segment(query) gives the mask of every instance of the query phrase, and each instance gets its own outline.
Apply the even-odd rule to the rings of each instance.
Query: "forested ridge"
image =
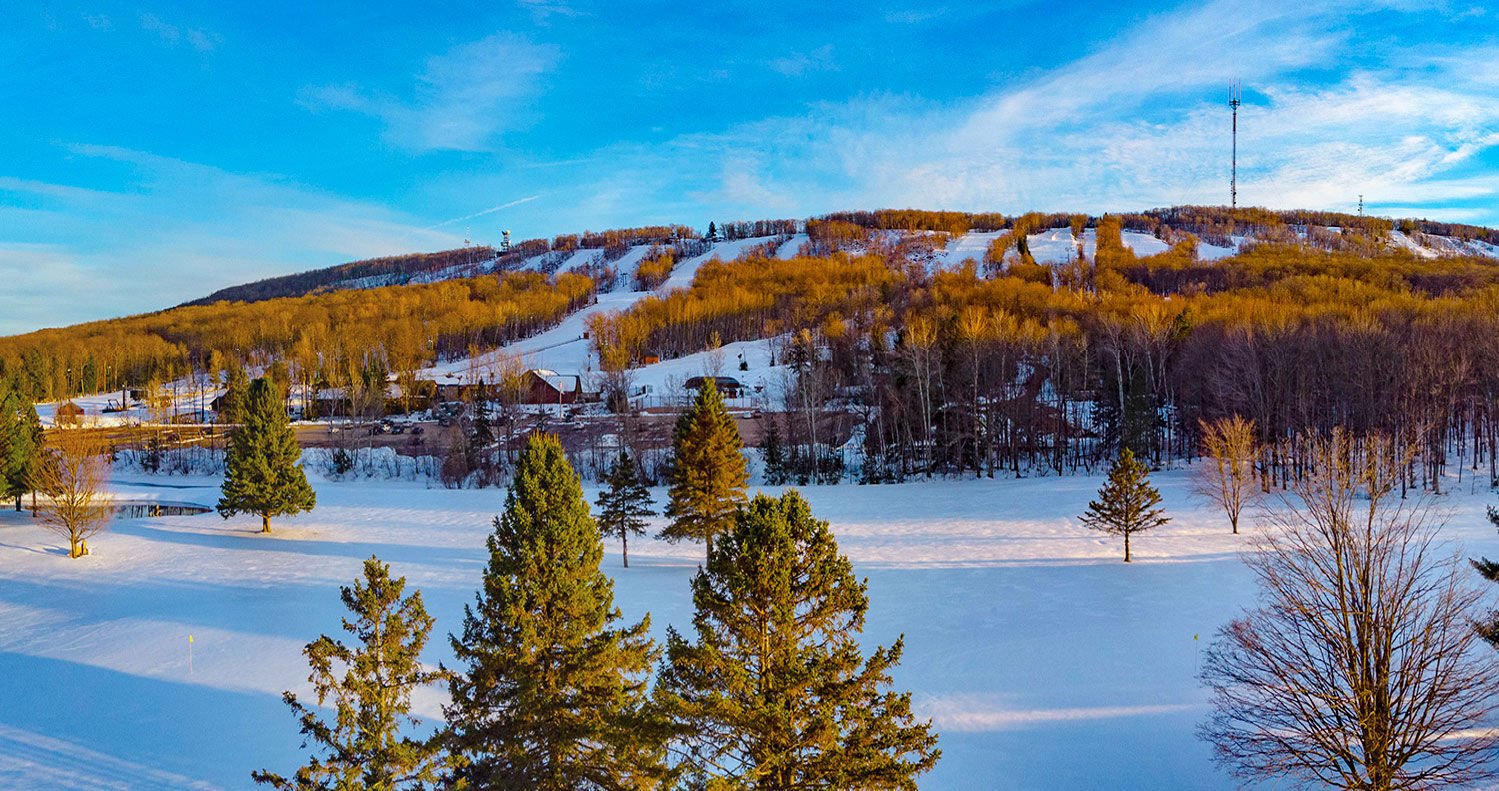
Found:
[[[845,218],[809,225],[809,246],[831,252],[782,260],[754,256],[702,266],[690,289],[647,298],[626,312],[595,317],[593,335],[605,365],[692,353],[725,342],[780,335],[782,361],[796,372],[784,406],[807,417],[788,421],[789,440],[803,447],[814,476],[837,475],[844,458],[818,445],[816,414],[832,410],[855,414],[862,430],[862,478],[872,482],[925,474],[984,474],[1091,469],[1125,446],[1156,464],[1197,455],[1199,421],[1237,415],[1253,420],[1269,466],[1283,476],[1296,471],[1295,437],[1340,426],[1357,432],[1386,431],[1420,444],[1424,469],[1411,471],[1411,484],[1439,486],[1441,474],[1462,463],[1491,470],[1499,436],[1493,419],[1499,400],[1499,262],[1485,258],[1420,259],[1365,237],[1325,249],[1302,243],[1263,243],[1219,262],[1198,261],[1189,237],[1156,256],[1138,257],[1121,242],[1122,216],[1097,222],[1097,255],[1064,265],[1040,266],[1012,246],[995,245],[986,261],[933,271],[910,265],[909,238],[848,253],[847,234],[867,229]]]
[[[38,401],[172,380],[196,372],[219,372],[232,365],[286,363],[299,381],[344,386],[373,369],[408,376],[427,363],[494,347],[551,326],[593,297],[594,283],[589,277],[567,272],[551,277],[530,272],[363,290],[350,290],[253,302],[223,302],[0,338],[0,370],[14,371]]]
[[[502,250],[488,245],[470,245],[460,248],[430,253],[416,253],[361,260],[310,271],[275,277],[222,289],[185,305],[206,305],[218,302],[251,302],[344,289],[406,284],[419,281],[425,276],[435,279],[453,279],[516,269],[529,259],[550,253],[568,253],[580,249],[620,250],[634,244],[658,244],[694,235],[692,229],[682,226],[650,226],[646,227],[559,235],[552,239],[527,239]]]
[[[1410,484],[1436,486],[1453,467],[1491,470],[1499,442],[1499,260],[1480,256],[1418,257],[1391,234],[1493,244],[1499,235],[1486,228],[1309,211],[1176,207],[1100,217],[1064,213],[1009,215],[901,210],[837,213],[809,219],[715,223],[703,234],[684,226],[651,226],[522,242],[496,273],[431,283],[330,291],[252,302],[220,302],[0,339],[0,360],[40,401],[221,369],[228,363],[286,363],[303,383],[352,384],[371,370],[411,375],[428,363],[483,352],[553,325],[616,281],[657,290],[682,258],[702,253],[714,239],[766,239],[763,244],[741,245],[739,259],[702,262],[690,287],[646,296],[626,311],[596,314],[588,325],[600,368],[627,382],[632,367],[743,340],[770,339],[788,376],[784,438],[808,476],[841,478],[850,447],[835,450],[818,418],[834,413],[854,421],[861,479],[874,482],[917,476],[1092,470],[1124,446],[1156,465],[1197,455],[1198,421],[1237,415],[1253,421],[1270,468],[1294,475],[1296,451],[1278,444],[1312,430],[1386,431],[1419,443],[1424,450]],[[575,271],[544,275],[573,250],[599,249],[605,267],[634,245],[650,245],[634,270],[602,281]],[[1070,229],[1076,249],[1063,260],[1037,261],[1027,241],[1046,229]],[[962,233],[992,232],[987,252],[961,263],[939,255]],[[1149,233],[1167,245],[1158,255],[1137,256],[1124,233]],[[1238,253],[1203,261],[1198,248],[1209,243]]]

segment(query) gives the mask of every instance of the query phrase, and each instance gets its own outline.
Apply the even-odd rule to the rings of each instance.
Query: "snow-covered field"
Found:
[[[421,590],[438,625],[426,658],[435,663],[451,656],[445,639],[478,585],[490,519],[501,507],[504,492],[430,489],[421,484],[316,482],[320,506],[310,514],[278,521],[273,536],[256,535],[253,517],[223,520],[213,515],[120,521],[90,543],[95,554],[74,561],[26,515],[0,513],[0,788],[248,788],[252,768],[291,769],[299,761],[298,733],[279,695],[306,687],[302,645],[337,626],[341,611],[336,590],[353,579],[363,558],[376,553]],[[1253,599],[1252,585],[1238,558],[1244,539],[1230,535],[1223,519],[1186,494],[1186,472],[1156,475],[1175,522],[1134,542],[1137,563],[1122,564],[1118,542],[1083,529],[1074,520],[1100,482],[1088,477],[923,482],[892,486],[811,487],[805,493],[870,584],[871,606],[866,641],[885,644],[904,632],[908,647],[896,683],[914,692],[917,711],[937,720],[944,757],[923,788],[1230,788],[1192,732],[1205,710],[1195,676],[1200,651],[1216,628]],[[610,544],[604,567],[617,579],[617,601],[628,619],[651,613],[656,634],[690,621],[689,581],[701,547],[632,541],[632,568],[620,569],[617,546]],[[1447,530],[1471,554],[1499,555],[1499,544],[1481,513],[1489,494],[1444,497],[1453,514]],[[126,477],[114,484],[119,497],[214,503],[216,479]],[[435,692],[420,699],[422,711],[436,715],[439,702]]]

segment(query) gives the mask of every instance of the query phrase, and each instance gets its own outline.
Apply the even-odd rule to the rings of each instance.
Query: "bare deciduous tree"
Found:
[[[48,530],[69,541],[69,557],[75,558],[88,554],[87,539],[104,530],[112,513],[103,491],[108,475],[108,459],[104,442],[97,432],[87,429],[67,429],[51,432],[36,472],[34,488],[48,497],[39,512],[42,523]]]
[[[1212,692],[1213,714],[1199,734],[1213,745],[1218,761],[1249,782],[1288,778],[1347,789],[1419,789],[1472,783],[1492,775],[1490,762],[1499,739],[1490,727],[1499,689],[1499,663],[1475,630],[1472,619],[1481,612],[1480,594],[1465,583],[1466,567],[1436,544],[1437,521],[1430,502],[1402,500],[1395,491],[1403,457],[1388,440],[1369,440],[1359,445],[1337,432],[1328,440],[1303,439],[1316,465],[1268,515],[1272,529],[1256,539],[1258,551],[1245,558],[1261,587],[1260,605],[1223,628],[1204,659],[1203,680]]]
[[[1222,508],[1228,517],[1233,533],[1237,535],[1242,509],[1256,498],[1258,490],[1253,467],[1256,451],[1254,423],[1235,415],[1210,422],[1199,421],[1202,434],[1202,445],[1205,458],[1194,481],[1194,491]]]

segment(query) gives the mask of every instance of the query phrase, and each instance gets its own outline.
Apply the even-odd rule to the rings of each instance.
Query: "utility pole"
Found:
[[[1239,80],[1235,80],[1230,84],[1229,95],[1229,103],[1232,113],[1232,143],[1231,166],[1231,208],[1236,208],[1237,202],[1237,110],[1241,103],[1241,88]]]

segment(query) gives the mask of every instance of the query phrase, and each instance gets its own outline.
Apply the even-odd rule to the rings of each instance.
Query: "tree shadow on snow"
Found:
[[[229,550],[252,550],[310,556],[339,557],[362,560],[373,554],[388,562],[426,562],[447,565],[472,563],[477,573],[487,559],[484,547],[451,547],[359,541],[332,541],[298,537],[236,528],[216,529],[194,525],[192,530],[167,529],[147,521],[119,525],[117,532],[164,543]]]
[[[67,661],[0,651],[0,677],[5,679],[5,704],[0,710],[0,765],[11,763],[4,776],[17,787],[130,788],[249,787],[249,772],[258,768],[290,769],[299,763],[296,725],[277,696],[216,689],[181,680],[143,677]]]

